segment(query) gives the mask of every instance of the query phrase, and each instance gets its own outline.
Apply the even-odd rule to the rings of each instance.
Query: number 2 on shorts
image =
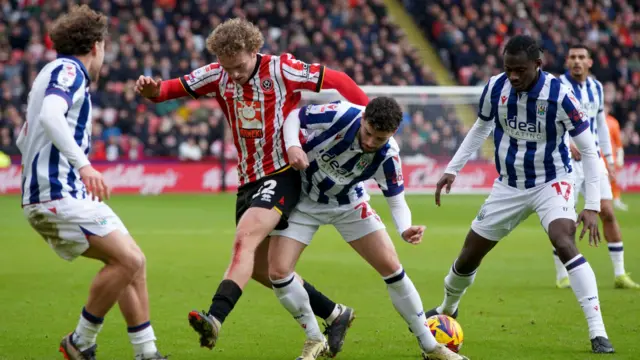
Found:
[[[562,182],[556,182],[551,184],[551,186],[555,188],[557,194],[563,196],[568,202],[569,197],[571,194],[571,184],[565,181],[560,181]]]

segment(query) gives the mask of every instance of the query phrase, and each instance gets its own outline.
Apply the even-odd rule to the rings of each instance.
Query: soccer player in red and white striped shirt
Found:
[[[260,30],[248,21],[241,19],[231,19],[218,26],[207,39],[207,49],[218,57],[218,62],[200,68],[185,76],[165,81],[158,81],[142,76],[137,81],[137,92],[155,102],[187,96],[197,98],[202,96],[215,97],[226,115],[238,154],[238,173],[240,181],[236,207],[237,226],[232,259],[207,313],[194,311],[189,314],[190,325],[201,335],[201,346],[214,348],[221,325],[241,295],[244,287],[251,277],[268,287],[273,286],[268,278],[267,255],[268,244],[265,240],[273,229],[286,229],[288,216],[298,202],[301,184],[298,169],[306,167],[304,152],[296,147],[286,153],[282,129],[285,119],[299,104],[302,90],[318,92],[322,89],[335,89],[350,102],[361,105],[369,103],[366,94],[344,73],[329,69],[319,64],[307,64],[288,54],[277,56],[258,53],[264,41]],[[330,351],[334,354],[340,351],[348,325],[354,318],[353,309],[335,303],[324,296],[309,284],[304,282],[314,313],[327,320]]]

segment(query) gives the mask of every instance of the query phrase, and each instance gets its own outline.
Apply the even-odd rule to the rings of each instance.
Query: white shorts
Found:
[[[349,242],[356,240],[378,230],[386,229],[380,218],[370,206],[366,200],[358,204],[336,206],[334,205],[322,204],[312,200],[307,195],[302,195],[301,199],[292,213],[289,217],[288,221],[289,225],[286,229],[273,232],[270,234],[284,236],[293,239],[306,245],[309,245],[315,233],[321,225],[329,224],[334,225],[345,241]]]
[[[498,180],[495,181],[490,195],[482,206],[477,216],[473,221],[471,227],[474,232],[488,240],[497,241],[505,237],[532,213],[536,212],[544,229],[548,231],[549,224],[554,220],[562,218],[576,220],[575,201],[573,181],[572,177],[566,177],[529,189],[523,190],[511,187]]]
[[[76,199],[69,196],[61,199],[38,204],[27,205],[23,207],[23,212],[30,224],[45,240],[60,257],[66,260],[71,261],[89,249],[88,236],[95,235],[103,237],[118,229],[127,235],[128,231],[122,222],[109,206],[104,203],[85,199]]]
[[[575,182],[575,186],[577,190],[575,193],[576,201],[580,193],[584,196],[585,184],[585,180],[582,161],[572,161],[572,165],[574,176]],[[601,200],[612,200],[613,198],[612,189],[608,173],[603,163],[600,161],[601,168],[600,185],[600,192]]]

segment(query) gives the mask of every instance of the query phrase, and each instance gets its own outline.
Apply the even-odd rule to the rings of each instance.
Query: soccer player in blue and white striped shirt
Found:
[[[313,360],[326,349],[326,342],[316,320],[302,283],[295,279],[295,263],[321,225],[333,225],[347,242],[383,277],[394,306],[410,327],[427,359],[454,360],[467,359],[437,343],[427,326],[421,299],[415,287],[401,265],[392,242],[380,218],[370,206],[363,182],[372,179],[376,181],[387,201],[397,230],[405,241],[417,245],[422,239],[424,227],[412,225],[411,213],[404,198],[404,189],[398,145],[392,137],[402,121],[402,112],[397,102],[389,97],[378,97],[364,107],[344,102],[306,106],[291,113],[285,121],[284,132],[286,146],[292,166],[302,171],[303,189],[300,201],[288,220],[289,225],[286,229],[273,232],[269,250],[269,271],[275,293],[283,305],[303,327],[307,336],[302,354],[298,359]],[[301,127],[306,134],[304,146],[297,138]]]
[[[581,103],[583,110],[588,118],[592,134],[594,134],[596,147],[603,151],[597,155],[604,157],[605,162],[600,162],[600,180],[601,210],[599,215],[603,225],[604,236],[608,244],[608,248],[614,271],[614,284],[615,288],[632,289],[639,289],[640,285],[633,281],[625,269],[622,236],[613,208],[613,196],[610,179],[615,177],[612,146],[604,108],[604,90],[602,84],[589,74],[593,61],[586,46],[578,44],[572,46],[569,50],[566,61],[568,70],[559,78],[563,83],[572,89],[577,101]],[[580,153],[573,143],[570,147],[572,158],[572,167],[575,173],[575,197],[584,192],[584,173]],[[560,288],[566,288],[570,286],[567,272],[554,250],[554,256],[556,267],[556,285]]]
[[[596,245],[600,241],[597,226],[597,214],[600,209],[600,166],[594,139],[589,129],[589,123],[580,105],[571,92],[560,80],[541,70],[541,50],[535,40],[529,36],[519,35],[509,40],[504,51],[504,73],[491,78],[481,95],[478,119],[449,164],[436,188],[436,204],[440,206],[440,193],[444,186],[448,193],[456,175],[472,154],[476,152],[492,130],[494,131],[495,161],[499,175],[489,196],[474,219],[462,250],[445,279],[445,298],[441,305],[428,312],[427,316],[438,314],[457,316],[460,299],[468,287],[472,284],[481,261],[497,243],[534,212],[538,214],[540,221],[568,272],[572,287],[587,319],[592,349],[595,353],[615,352],[608,339],[600,310],[596,278],[591,266],[580,253],[575,244],[576,218],[573,180],[566,133],[570,135],[581,153],[585,175],[585,209],[577,219],[577,223],[584,222],[581,239],[589,229],[589,242]]]
[[[117,302],[125,317],[136,360],[156,360],[165,359],[156,349],[154,332],[149,320],[149,308],[145,272],[145,257],[115,213],[102,200],[108,199],[109,191],[101,176],[91,165],[87,157],[90,148],[91,116],[90,82],[97,80],[104,58],[104,48],[107,31],[107,17],[83,5],[58,18],[49,33],[59,57],[45,66],[36,77],[29,94],[26,122],[22,128],[17,142],[22,155],[22,203],[24,215],[32,226],[61,258],[71,261],[80,255],[106,263],[92,283],[89,297],[83,309],[76,330],[63,338],[59,349],[68,360],[95,359],[96,340],[106,314]]]

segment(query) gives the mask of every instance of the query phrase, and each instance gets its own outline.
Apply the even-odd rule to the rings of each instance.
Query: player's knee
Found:
[[[146,258],[144,254],[140,249],[136,247],[129,250],[125,256],[121,259],[119,261],[120,264],[125,271],[127,275],[131,277],[132,279],[143,273],[143,269],[145,268],[146,264]]]
[[[272,261],[269,266],[268,276],[270,280],[280,280],[290,276],[291,273],[293,273],[293,269],[292,269],[285,264]]]
[[[601,207],[600,217],[603,223],[609,223],[615,221],[615,217],[613,209],[613,207],[608,204],[606,205]]]

